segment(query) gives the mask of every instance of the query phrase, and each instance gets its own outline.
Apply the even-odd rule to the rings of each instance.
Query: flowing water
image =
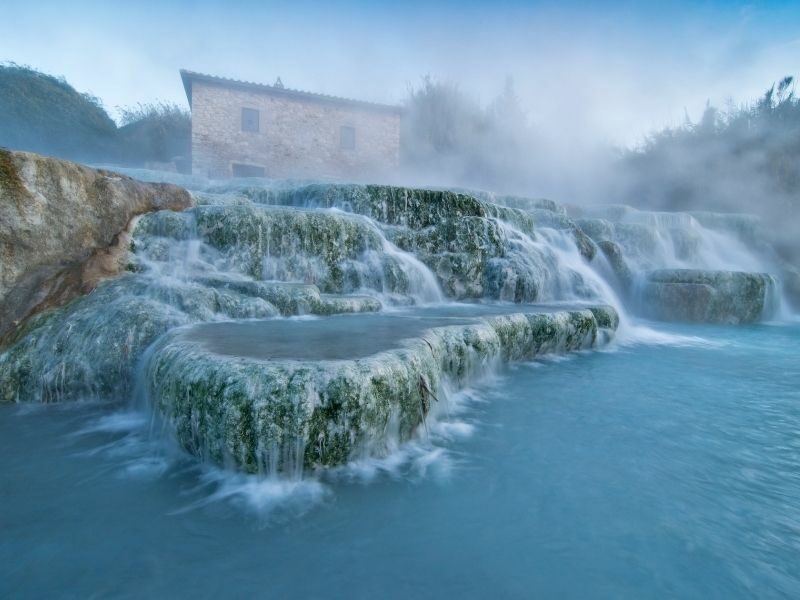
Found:
[[[666,215],[610,206],[580,221],[587,238],[559,207],[539,201],[527,212],[441,192],[313,185],[296,189],[235,187],[197,193],[198,207],[180,214],[160,213],[142,218],[134,234],[131,272],[39,322],[0,359],[0,397],[21,403],[0,405],[0,597],[277,597],[281,598],[690,597],[704,598],[793,597],[800,595],[800,363],[797,359],[800,325],[783,309],[763,311],[783,321],[739,327],[670,325],[640,320],[632,312],[632,280],[622,286],[624,272],[591,241],[615,243],[633,272],[667,268],[773,270],[770,253],[758,248],[748,220],[714,215]],[[370,431],[370,442],[341,466],[309,469],[301,439],[267,454],[291,456],[290,469],[260,468],[262,475],[248,475],[211,464],[179,447],[168,417],[156,414],[151,391],[162,383],[173,342],[188,342],[234,369],[248,360],[345,362],[399,349],[411,338],[423,338],[432,361],[418,376],[431,407],[419,406],[418,427],[401,440],[396,414]],[[549,313],[599,304],[612,305],[620,315],[616,337],[608,348],[511,365],[475,360],[461,379],[438,376],[435,347],[422,334],[432,327],[475,323],[478,318],[531,311]],[[308,381],[301,384],[315,408],[322,402]],[[204,365],[190,361],[187,370],[202,381]],[[243,386],[252,395],[264,388]]]
[[[455,397],[451,414],[442,418],[424,439],[383,461],[364,462],[303,482],[267,480],[203,467],[169,447],[151,430],[149,416],[124,404],[75,403],[52,406],[0,406],[0,595],[7,597],[298,597],[307,598],[664,597],[703,598],[796,597],[800,590],[800,475],[800,363],[797,359],[800,325],[734,327],[661,327],[661,344],[616,345],[604,351],[513,366]]]

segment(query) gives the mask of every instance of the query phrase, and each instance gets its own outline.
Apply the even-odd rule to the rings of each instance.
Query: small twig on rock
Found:
[[[326,436],[324,431],[319,433],[317,440],[318,444],[318,449],[320,460],[323,458],[325,443]]]
[[[436,396],[430,389],[423,375],[420,375],[419,379],[419,383],[420,395],[423,396],[427,395],[433,399],[438,402],[438,398]]]

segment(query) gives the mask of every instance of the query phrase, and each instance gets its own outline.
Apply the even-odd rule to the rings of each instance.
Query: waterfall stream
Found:
[[[144,397],[167,435],[201,460],[264,475],[299,478],[306,467],[320,468],[387,458],[415,440],[423,440],[456,410],[456,391],[512,360],[529,360],[543,353],[582,349],[607,343],[616,330],[617,344],[693,342],[691,336],[678,339],[642,322],[635,313],[644,294],[737,294],[737,278],[685,280],[696,270],[776,272],[745,222],[718,217],[645,213],[622,207],[599,208],[573,222],[557,204],[515,198],[513,208],[492,203],[484,197],[451,192],[354,185],[260,186],[235,181],[195,192],[196,206],[181,213],[161,212],[140,217],[133,232],[129,272],[65,308],[35,317],[24,335],[0,356],[0,396],[12,401],[121,400]],[[769,316],[781,298],[770,276],[743,276],[748,287],[761,295],[759,309]],[[665,269],[677,269],[678,283],[662,283]],[[297,317],[314,320],[300,327]]]

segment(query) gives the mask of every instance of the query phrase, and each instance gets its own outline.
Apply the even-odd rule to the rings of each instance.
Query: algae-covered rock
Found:
[[[262,299],[278,309],[281,315],[286,316],[314,314],[312,315],[326,315],[348,313],[373,312],[381,309],[381,303],[377,299],[366,296],[321,294],[318,287],[314,285],[277,282],[265,282],[239,278],[214,276],[200,277],[197,281],[212,288],[230,290],[244,295]]]
[[[489,195],[486,199],[490,202],[505,206],[527,211],[540,210],[545,210],[562,215],[566,216],[567,212],[565,207],[552,200],[544,198],[533,198],[508,195]]]
[[[488,204],[517,209],[521,211],[529,211],[542,209],[565,215],[567,214],[566,208],[552,200],[544,198],[537,198],[506,194],[500,194],[487,191],[463,188],[454,188],[453,191],[473,196]]]
[[[238,194],[259,204],[318,209],[336,209],[369,217],[390,241],[405,251],[415,255],[435,274],[444,293],[457,299],[486,297],[519,301],[551,300],[554,276],[542,272],[552,264],[552,253],[542,247],[527,243],[524,252],[520,253],[518,240],[525,237],[528,242],[538,239],[535,228],[540,218],[542,226],[568,231],[582,256],[590,261],[596,253],[595,245],[565,214],[561,208],[549,201],[502,197],[505,204],[492,202],[496,197],[487,193],[418,189],[393,186],[342,184],[312,184],[295,188],[221,187],[215,191]],[[314,264],[294,269],[294,274],[322,269],[324,277],[313,280],[325,291],[354,291],[355,287],[346,283],[351,279],[363,287],[375,287],[376,281],[360,274],[359,268],[340,273],[333,269],[333,285],[327,286],[325,265]],[[385,274],[381,281],[390,285],[377,288],[384,293],[403,293],[404,277],[394,280],[395,264],[383,264]],[[255,277],[258,266],[256,261],[246,272]],[[240,208],[245,212],[258,213],[259,208]],[[223,214],[232,214],[228,209],[217,208]],[[279,278],[293,275],[291,268]],[[573,279],[580,280],[580,276],[572,274]]]
[[[658,267],[662,252],[659,233],[653,226],[640,223],[628,223],[612,222],[606,219],[594,218],[582,218],[575,221],[577,226],[596,243],[607,241],[617,244],[627,262],[639,269],[646,268],[653,268]]]
[[[498,360],[526,360],[548,352],[561,352],[582,349],[604,341],[617,324],[616,314],[609,306],[592,309],[551,313],[512,314],[471,320],[465,324],[431,328],[419,336],[399,342],[397,348],[350,360],[311,361],[282,358],[271,360],[217,353],[192,336],[192,329],[177,331],[157,342],[146,369],[150,395],[158,411],[172,427],[180,444],[189,452],[209,461],[250,472],[296,473],[303,468],[337,465],[359,457],[385,455],[391,446],[414,436],[436,404],[444,400],[443,381],[460,386]]]
[[[136,247],[139,254],[148,259],[163,262],[169,261],[174,240],[196,239],[198,252],[205,263],[219,270],[241,273],[255,279],[269,281],[314,284],[326,293],[351,293],[371,290],[378,293],[407,295],[426,300],[439,300],[439,292],[432,276],[412,255],[399,252],[373,222],[361,216],[338,211],[299,209],[248,203],[240,205],[203,205],[177,216],[150,215],[140,221],[136,230]]]
[[[458,299],[487,297],[521,302],[556,299],[564,290],[554,283],[560,278],[553,253],[543,244],[535,245],[534,212],[495,205],[468,195],[444,191],[407,189],[388,186],[326,185],[307,185],[294,190],[263,190],[256,188],[238,188],[238,193],[268,205],[205,207],[196,208],[198,235],[223,253],[235,268],[252,276],[287,280],[315,282],[325,293],[374,289],[386,294],[408,294],[412,287],[407,266],[397,262],[396,255],[378,249],[374,234],[381,233],[402,250],[418,258],[434,274],[445,295]],[[594,245],[567,219],[556,212],[543,211],[569,230],[584,256],[593,257]],[[266,239],[286,239],[283,245],[265,255]],[[342,231],[341,222],[360,230],[361,243],[347,245],[360,237]],[[333,208],[368,216],[372,221],[339,212],[320,210]],[[579,296],[585,296],[580,276],[571,271],[569,277],[578,282]],[[212,229],[202,223],[210,218],[222,222]],[[281,225],[276,235],[276,221],[289,219],[291,224]],[[209,233],[218,231],[230,232],[220,238]],[[295,207],[316,207],[313,213]],[[317,224],[307,220],[311,213]]]
[[[107,171],[93,169],[69,162],[22,152],[11,152],[0,148],[0,344],[29,316],[47,308],[61,305],[95,287],[100,280],[124,272],[128,248],[127,231],[132,218],[140,214],[164,209],[181,210],[191,205],[191,196],[183,189],[167,184],[147,184]]]
[[[484,281],[488,263],[493,258],[503,256],[507,241],[503,230],[498,221],[479,217],[462,217],[444,220],[436,226],[417,229],[397,228],[389,232],[394,242],[401,248],[418,256],[436,275],[444,292],[450,297],[461,298],[478,298],[488,295],[484,286]]]
[[[198,235],[212,247],[225,252],[229,262],[236,270],[256,278],[286,281],[298,281],[317,284],[325,292],[341,292],[347,289],[347,261],[357,260],[370,250],[378,251],[384,246],[378,232],[365,221],[348,215],[286,209],[264,208],[251,206],[203,206],[196,209]]]
[[[384,224],[418,228],[433,226],[445,218],[468,216],[487,216],[486,205],[473,196],[444,190],[434,190],[381,185],[335,184],[313,184],[292,189],[274,190],[259,188],[242,188],[238,192],[256,202],[310,208],[336,208],[366,216]]]
[[[381,303],[372,297],[322,295],[316,286],[274,282],[260,282],[232,276],[225,277],[209,275],[186,280],[130,274],[101,284],[95,291],[60,308],[44,312],[32,318],[11,342],[7,350],[0,354],[0,401],[29,402],[46,402],[127,397],[132,393],[135,367],[146,349],[160,336],[177,326],[208,321],[254,319],[307,314],[322,315],[378,311]]]
[[[597,323],[598,328],[611,331],[612,332],[616,331],[619,325],[619,315],[613,307],[606,305],[588,307],[594,316]]]
[[[641,309],[647,316],[664,320],[722,323],[744,323],[757,321],[769,315],[775,293],[775,280],[768,274],[721,271],[708,271],[680,269],[647,272],[641,291]]]
[[[75,300],[63,308],[37,314],[28,324],[25,333],[0,356],[0,402],[51,402],[71,400],[128,398],[132,390],[132,376],[136,361],[153,341],[168,330],[192,321],[189,316],[148,297],[117,296],[119,281],[102,284],[90,295]]]

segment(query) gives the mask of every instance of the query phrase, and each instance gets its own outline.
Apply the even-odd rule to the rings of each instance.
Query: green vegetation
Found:
[[[114,122],[104,110],[99,100],[91,95],[79,93],[63,79],[44,74],[29,68],[11,63],[6,65],[0,65],[0,145],[15,149],[20,149],[84,160],[91,160],[107,154],[112,150],[117,127]]]
[[[695,123],[688,119],[679,127],[667,128],[650,136],[641,146],[624,154],[622,158],[622,196],[632,203],[665,210],[685,210],[695,208],[733,212],[760,213],[778,236],[779,247],[787,258],[800,258],[796,232],[788,230],[800,212],[800,99],[794,94],[794,78],[787,77],[768,89],[763,96],[753,103],[739,107],[729,106],[724,111],[708,104],[700,120]]]
[[[159,103],[144,105],[122,110],[122,126],[118,128],[98,98],[77,91],[63,79],[39,72],[29,67],[9,63],[0,65],[0,146],[18,150],[25,150],[83,162],[111,162],[139,166],[151,161],[168,162],[177,159],[178,168],[189,166],[185,162],[189,155],[190,131],[190,118],[188,112],[174,105]]]
[[[159,102],[150,104],[139,104],[135,108],[121,109],[121,126],[117,131],[119,160],[127,164],[134,164],[147,161],[169,162],[180,156],[178,170],[188,172],[190,168],[188,161],[190,155],[191,119],[188,112],[173,104]]]

